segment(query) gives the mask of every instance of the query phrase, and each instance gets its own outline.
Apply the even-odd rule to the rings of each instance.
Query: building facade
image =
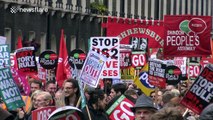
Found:
[[[35,40],[41,45],[39,52],[49,49],[53,50],[57,52],[59,48],[60,32],[61,29],[64,29],[64,32],[68,50],[69,51],[76,48],[80,48],[86,51],[88,50],[88,39],[93,36],[101,36],[105,35],[103,30],[101,28],[101,22],[106,19],[106,16],[111,16],[128,18],[156,20],[163,20],[164,15],[184,15],[188,14],[193,15],[213,16],[213,0],[0,0],[0,36],[7,36],[7,43],[10,45],[12,53],[16,49],[16,45],[18,36],[22,36],[23,42]],[[98,3],[95,9],[92,5],[95,4],[94,3]],[[105,6],[101,6],[102,3]]]

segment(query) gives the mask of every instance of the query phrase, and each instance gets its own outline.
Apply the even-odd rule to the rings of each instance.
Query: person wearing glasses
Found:
[[[66,81],[65,79],[63,86],[63,90],[65,97],[65,105],[67,105],[76,106],[77,104],[80,92],[79,91],[78,81],[74,79],[67,79]]]

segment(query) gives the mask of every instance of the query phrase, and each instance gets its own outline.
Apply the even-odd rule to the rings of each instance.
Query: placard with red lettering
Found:
[[[37,67],[35,55],[34,47],[22,47],[24,48],[17,49],[15,53],[17,61],[18,66],[18,70],[26,74],[37,74]]]
[[[135,53],[131,55],[132,66],[136,68],[139,68],[137,67],[141,68],[145,65],[147,61],[147,58],[146,54],[136,53]]]
[[[102,55],[97,53],[94,51],[90,50],[85,61],[82,69],[81,72],[79,79],[86,84],[92,87],[95,87],[96,88],[99,82],[100,78],[102,72],[107,59],[106,57]]]
[[[187,70],[186,65],[187,61],[187,57],[174,57],[174,65],[180,68],[180,69],[183,75],[184,73],[186,76]]]
[[[32,120],[48,120],[49,117],[51,113],[55,110],[56,110],[56,107],[54,106],[47,106],[49,107],[45,107],[38,109],[32,111]]]
[[[149,76],[148,77],[149,83],[153,85],[161,88],[165,88],[166,86],[166,80],[165,76],[166,72],[166,64],[163,64],[165,63],[161,60],[157,59],[150,59],[149,62],[149,67],[148,72]]]
[[[175,57],[179,56],[183,57],[185,56],[189,57],[196,56],[207,56],[211,55],[211,48],[210,44],[212,24],[211,16],[200,16],[184,15],[186,16],[180,15],[165,15],[164,18],[165,35],[164,48],[164,57]]]
[[[183,99],[181,100],[181,104],[185,105],[186,107],[190,109],[194,112],[198,114],[200,114],[203,109],[209,104],[212,102],[213,98],[213,92],[212,94],[213,88],[213,66],[212,64],[208,64],[203,70],[197,78],[196,80],[188,91],[185,95]]]
[[[188,73],[187,74],[189,79],[192,80],[196,80],[200,73],[201,69],[201,65],[197,62],[190,62],[189,64],[188,62],[187,71]]]
[[[109,103],[109,107],[107,108],[106,112],[108,115],[110,120],[123,120],[121,119],[129,120],[133,120],[134,118],[134,114],[131,110],[130,108],[134,106],[135,102],[136,101],[134,101],[127,96],[122,95],[120,96],[115,98]]]
[[[99,53],[104,55],[108,58],[106,63],[102,74],[102,78],[120,78],[119,70],[120,70],[120,52],[120,41],[118,37],[92,37],[90,38],[91,42],[91,48]]]

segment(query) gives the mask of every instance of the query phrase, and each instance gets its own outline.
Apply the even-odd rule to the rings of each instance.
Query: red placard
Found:
[[[203,109],[212,101],[213,97],[212,91],[213,91],[213,72],[213,66],[211,65],[207,65],[207,67],[205,67],[201,73],[193,84],[184,97],[181,101],[181,103],[193,111],[198,114],[200,114]]]
[[[133,120],[134,118],[134,114],[131,110],[131,109],[129,108],[134,106],[134,103],[129,99],[127,99],[127,97],[123,95],[122,95],[114,102],[113,103],[106,112],[109,116],[110,120],[122,120],[120,119]]]
[[[132,54],[131,57],[132,66],[135,67],[140,67],[144,66],[147,61],[146,55],[144,54]]]
[[[56,110],[56,107],[54,106],[50,106],[46,107],[34,110],[33,112],[32,110],[32,120],[48,120],[49,115],[55,110]]]
[[[174,15],[166,15],[164,18],[165,33],[164,52],[164,56],[166,57],[189,56],[187,57],[198,56],[207,56],[211,55],[210,36],[211,38],[211,16],[194,16],[188,15],[184,16],[182,15],[178,16]]]
[[[149,62],[149,67],[148,71],[149,77],[148,75],[149,80],[148,78],[149,83],[157,87],[164,88],[166,87],[166,80],[165,76],[166,72],[166,64],[164,64],[162,60],[156,59],[150,59]]]

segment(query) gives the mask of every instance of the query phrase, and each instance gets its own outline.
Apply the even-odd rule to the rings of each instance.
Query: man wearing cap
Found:
[[[140,96],[139,96],[136,102],[134,107],[131,107],[131,109],[135,116],[135,120],[150,120],[151,115],[155,113],[156,111],[157,113],[157,108],[154,107],[154,104],[151,98],[143,94]]]

